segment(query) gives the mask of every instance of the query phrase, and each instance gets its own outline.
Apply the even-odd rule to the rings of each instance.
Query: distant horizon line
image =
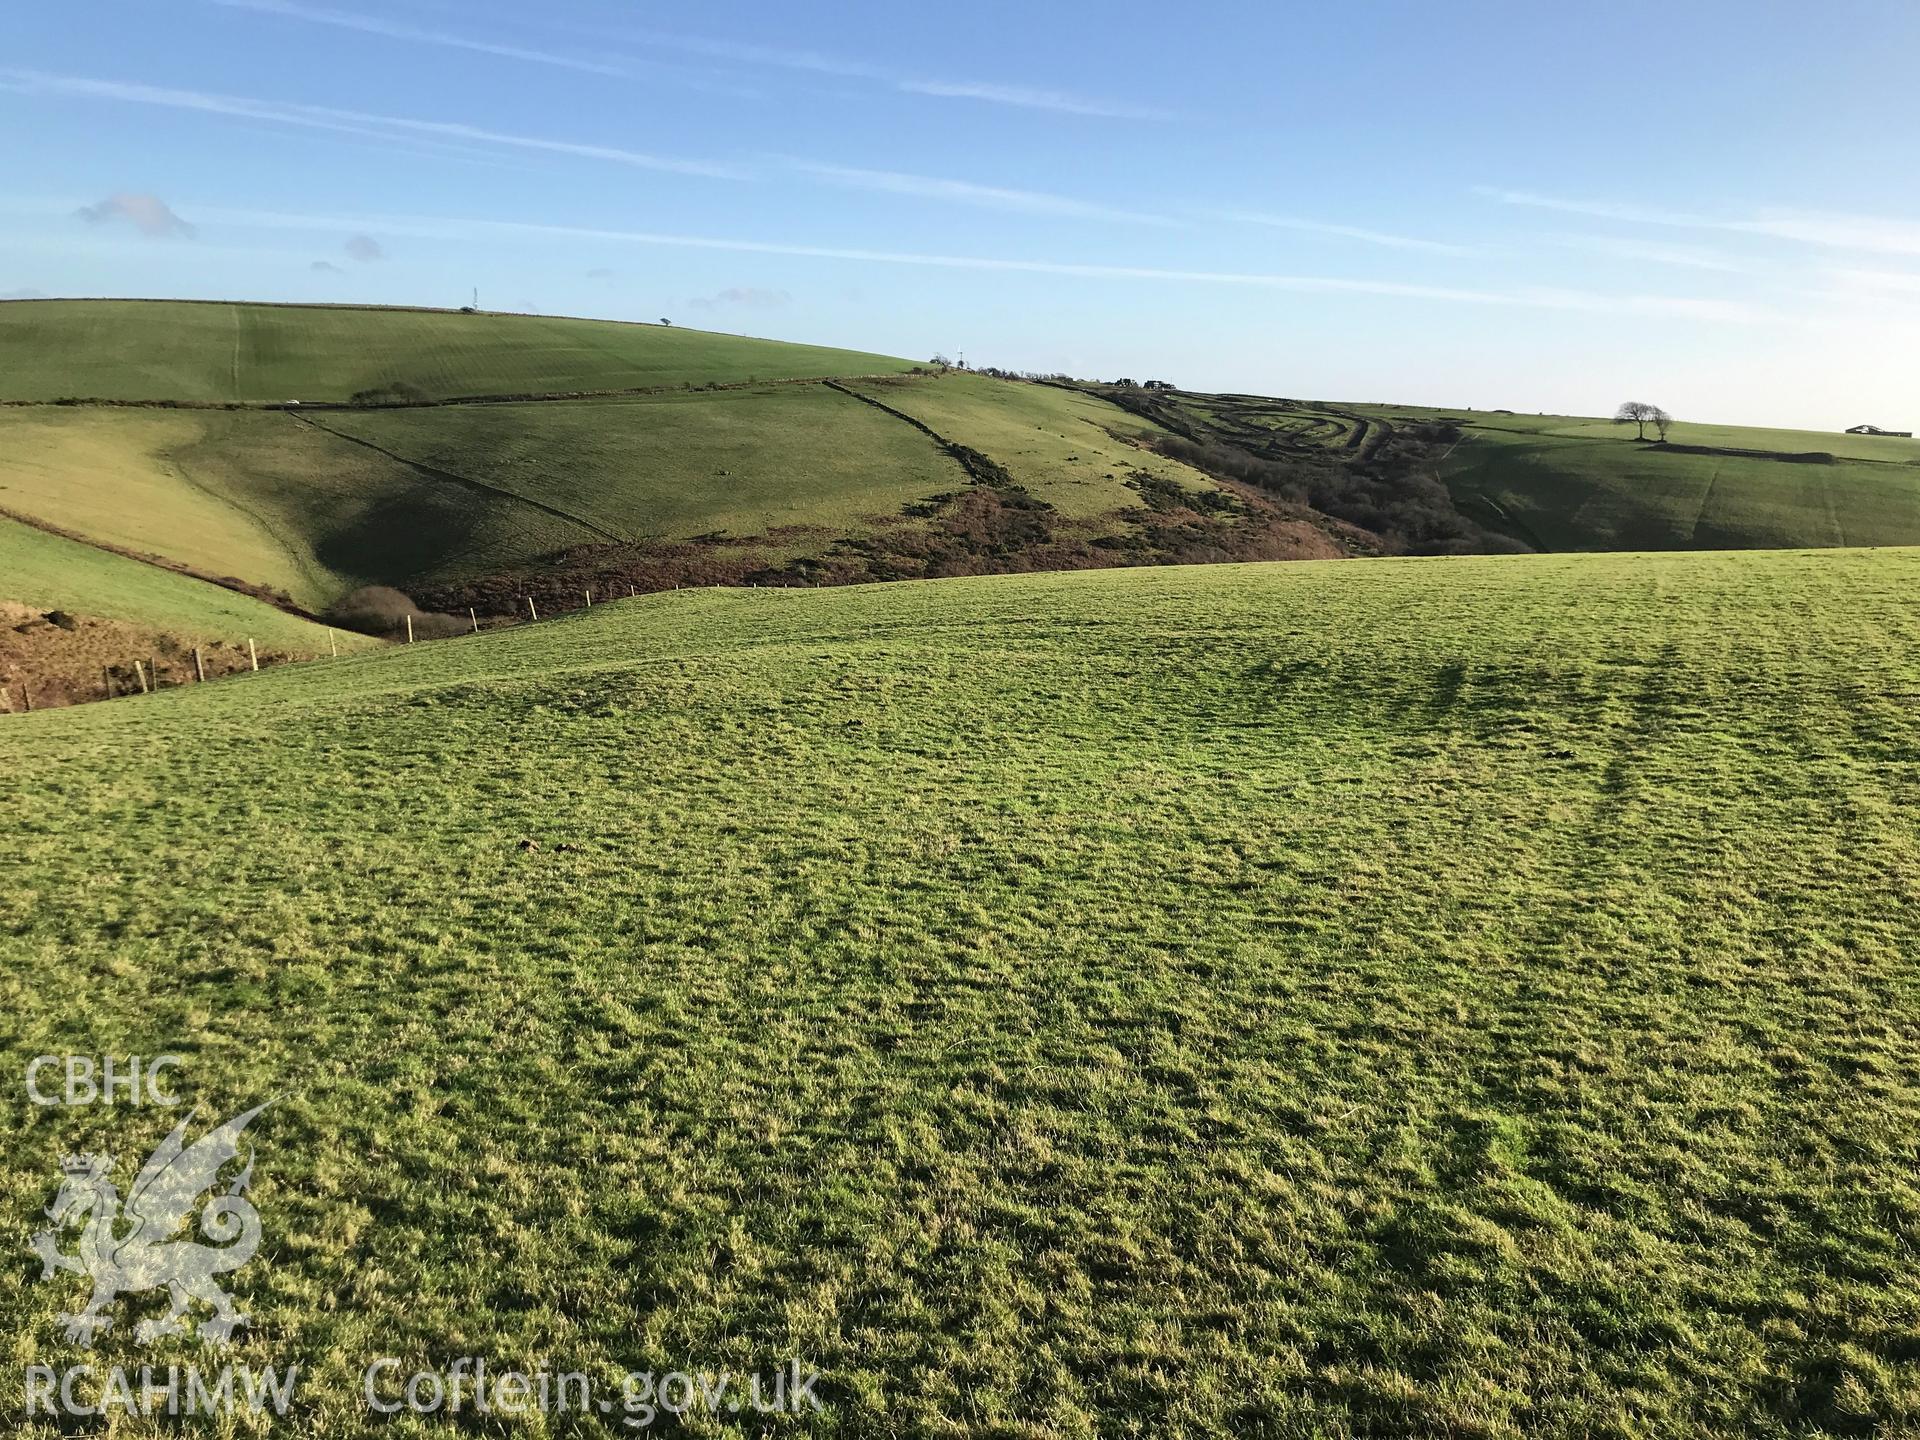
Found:
[[[901,360],[909,359],[879,350],[855,350],[843,345],[829,345],[685,325],[666,319],[654,320],[422,303],[242,299],[140,295],[16,295],[0,297],[0,305],[94,303],[208,305],[238,305],[279,308],[376,311],[451,315],[470,314],[514,318],[641,326],[820,349],[835,349]],[[1327,400],[1305,395],[1265,395],[1243,390],[1184,391],[1190,394],[1247,394],[1260,398],[1316,404],[1387,406],[1411,410],[1460,411],[1471,414],[1505,414],[1611,422],[1611,416],[1471,405],[1436,405],[1388,400]],[[1847,435],[1851,430],[1675,418],[1675,423],[1819,435]],[[1114,383],[1094,378],[1067,376],[1088,384]],[[973,373],[980,373],[979,366],[958,366]]]

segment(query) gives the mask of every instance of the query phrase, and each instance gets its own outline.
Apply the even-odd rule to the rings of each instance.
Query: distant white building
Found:
[[[1870,424],[1862,424],[1848,429],[1845,434],[1856,435],[1881,436],[1895,438],[1913,438],[1913,431],[1897,431],[1885,430]]]

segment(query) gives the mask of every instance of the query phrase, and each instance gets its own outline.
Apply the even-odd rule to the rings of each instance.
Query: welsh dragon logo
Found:
[[[183,1143],[191,1116],[181,1121],[144,1162],[123,1206],[111,1178],[112,1156],[104,1154],[71,1155],[61,1161],[62,1185],[46,1214],[53,1226],[36,1234],[30,1243],[43,1264],[42,1281],[63,1270],[90,1277],[93,1294],[80,1312],[62,1316],[67,1339],[88,1347],[113,1321],[106,1309],[120,1293],[167,1288],[172,1306],[164,1318],[139,1322],[133,1335],[139,1345],[187,1332],[190,1302],[198,1299],[216,1312],[197,1326],[202,1342],[225,1343],[246,1320],[214,1277],[244,1266],[259,1247],[261,1232],[258,1212],[244,1196],[252,1177],[252,1153],[222,1194],[210,1197],[199,1217],[199,1230],[212,1244],[203,1244],[179,1234],[200,1197],[217,1185],[222,1168],[239,1155],[241,1134],[270,1101],[237,1116],[188,1145]],[[59,1236],[72,1226],[81,1227],[76,1254],[59,1251]]]

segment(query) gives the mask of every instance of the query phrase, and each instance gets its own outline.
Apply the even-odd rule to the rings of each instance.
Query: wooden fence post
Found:
[[[153,688],[157,692],[161,684],[161,673],[156,658],[151,656],[148,659],[148,666],[153,678]]]
[[[248,641],[248,647],[252,672],[258,672],[259,666],[257,652],[253,638],[249,636]]]
[[[29,682],[22,679],[22,692],[26,713],[33,713],[33,700]]]
[[[477,614],[474,607],[469,606],[470,619],[473,633],[478,634],[480,628],[477,621]]]
[[[591,609],[592,603],[592,593],[589,588],[584,591],[586,607]]]
[[[538,617],[535,602],[531,596],[525,597],[531,620],[537,621]]]
[[[338,653],[337,648],[337,641],[335,633],[332,627],[328,627],[328,631],[330,650],[330,654],[332,658],[337,658]]]
[[[142,694],[150,693],[146,672],[142,661],[136,659],[134,663],[138,682]]]
[[[116,698],[110,666],[103,666],[103,681],[106,699]]]
[[[192,649],[196,676],[198,683],[205,683],[206,678],[202,653],[200,647],[196,646]]]
[[[410,612],[405,617],[407,643],[410,644],[414,643],[414,633],[413,618]]]

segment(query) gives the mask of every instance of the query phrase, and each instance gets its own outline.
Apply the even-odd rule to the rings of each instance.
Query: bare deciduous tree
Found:
[[[1655,407],[1655,412],[1651,419],[1661,443],[1666,443],[1673,417],[1662,409]]]
[[[1650,423],[1658,425],[1664,422],[1670,423],[1670,419],[1660,407],[1645,402],[1630,401],[1621,403],[1614,417],[1615,423],[1636,423],[1638,439],[1644,440],[1646,426]]]

